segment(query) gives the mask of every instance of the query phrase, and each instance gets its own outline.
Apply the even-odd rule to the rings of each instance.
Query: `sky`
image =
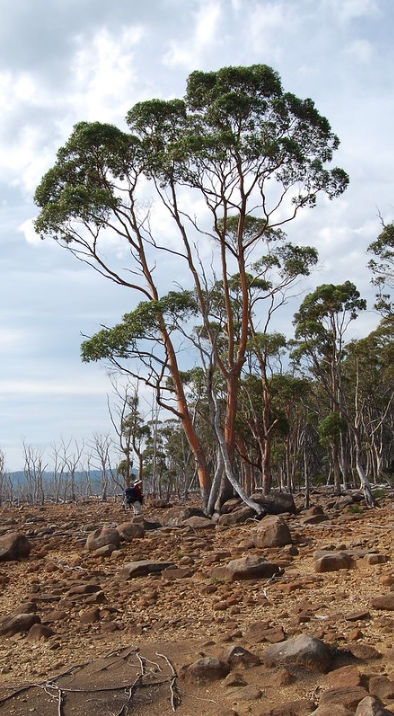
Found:
[[[366,335],[377,323],[366,250],[382,229],[380,222],[394,220],[394,154],[393,131],[394,103],[394,0],[153,0],[143,3],[138,0],[1,0],[0,55],[0,443],[9,470],[23,469],[23,442],[42,452],[50,464],[50,446],[69,439],[89,442],[93,434],[106,434],[111,429],[106,400],[111,388],[105,364],[81,364],[80,355],[81,334],[92,335],[102,324],[113,325],[137,303],[132,293],[105,280],[50,240],[42,241],[35,235],[32,222],[37,213],[33,198],[37,183],[54,162],[57,149],[66,141],[76,121],[108,121],[125,130],[125,114],[136,102],[156,97],[165,99],[184,96],[187,74],[196,69],[207,71],[230,65],[268,64],[280,73],[284,90],[314,100],[319,111],[326,116],[341,142],[333,161],[350,175],[350,186],[340,199],[329,202],[322,200],[287,227],[291,241],[312,244],[319,250],[319,265],[299,289],[307,293],[322,283],[352,280],[368,302],[368,312],[353,325],[354,335]],[[291,326],[290,305],[278,321]]]

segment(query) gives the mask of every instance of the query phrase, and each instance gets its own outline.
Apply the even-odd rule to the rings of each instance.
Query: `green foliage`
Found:
[[[327,445],[338,439],[341,433],[345,433],[347,430],[347,422],[338,412],[330,412],[320,423],[318,427],[320,441],[322,445]]]
[[[161,299],[140,302],[134,311],[124,315],[122,323],[116,325],[112,328],[105,328],[101,330],[92,337],[81,344],[81,355],[84,362],[96,361],[105,358],[110,359],[114,357],[124,359],[138,354],[141,341],[159,340],[161,325],[165,322],[168,331],[175,329],[179,321],[197,313],[197,309],[193,293],[189,291],[175,292],[171,291]]]

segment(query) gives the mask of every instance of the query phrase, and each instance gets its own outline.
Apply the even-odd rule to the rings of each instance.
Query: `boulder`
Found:
[[[251,499],[252,499],[263,507],[265,512],[268,514],[272,514],[276,515],[286,513],[296,514],[297,510],[292,493],[278,492],[273,492],[267,496],[259,492],[251,494]]]
[[[298,636],[280,643],[271,645],[264,651],[263,658],[264,663],[268,666],[290,664],[304,667],[315,672],[325,673],[330,669],[332,662],[332,653],[329,647],[320,640],[306,634],[302,634]]]
[[[99,528],[90,533],[87,538],[86,545],[86,549],[89,551],[95,551],[107,545],[111,545],[115,549],[119,548],[120,542],[120,536],[118,530],[115,528],[104,526],[101,529]]]
[[[278,565],[267,561],[262,558],[255,556],[247,556],[234,560],[230,561],[227,565],[215,567],[211,574],[212,578],[223,579],[226,581],[231,581],[249,579],[269,578],[275,574],[280,572]]]
[[[249,519],[256,516],[256,512],[251,508],[247,506],[243,506],[238,508],[233,511],[226,514],[221,514],[217,520],[217,524],[224,526],[243,523]]]
[[[315,557],[315,571],[319,573],[324,572],[337,571],[343,569],[349,569],[354,567],[354,560],[352,556],[345,552],[330,552],[323,556]]]
[[[254,538],[255,546],[259,548],[284,546],[292,543],[292,541],[289,529],[285,521],[279,516],[272,515],[263,518],[254,531]]]
[[[139,522],[132,522],[124,522],[117,526],[117,530],[119,534],[121,540],[128,542],[135,538],[140,538],[144,537],[145,533],[144,524]]]
[[[202,684],[208,683],[222,679],[230,672],[230,666],[226,663],[213,657],[204,657],[188,666],[184,666],[181,671],[181,677],[186,681],[196,682]]]
[[[12,635],[29,631],[33,624],[40,623],[41,621],[39,616],[35,614],[30,613],[28,614],[19,614],[2,620],[0,624],[0,635],[12,636]]]
[[[347,708],[352,709],[356,708],[357,704],[369,694],[363,686],[339,686],[327,690],[322,693],[320,699],[320,705],[330,706],[332,709],[332,713],[335,713],[335,705],[340,704]]]
[[[379,699],[369,696],[367,696],[359,702],[354,716],[392,716],[393,712],[385,709]]]
[[[0,537],[0,561],[5,561],[18,560],[29,556],[31,548],[30,544],[27,538],[24,534],[17,532],[11,532]]]
[[[120,574],[122,578],[129,579],[141,576],[145,576],[148,574],[160,573],[164,570],[176,566],[172,563],[168,562],[157,562],[146,560],[141,560],[139,561],[135,561],[125,564],[122,569]]]

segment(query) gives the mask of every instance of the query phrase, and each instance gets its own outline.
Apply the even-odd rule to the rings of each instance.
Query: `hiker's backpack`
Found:
[[[124,494],[125,501],[127,504],[131,504],[136,500],[134,488],[129,487],[125,489]]]

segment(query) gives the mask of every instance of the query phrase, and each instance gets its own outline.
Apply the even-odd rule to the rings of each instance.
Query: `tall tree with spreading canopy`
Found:
[[[77,124],[67,143],[58,151],[57,160],[39,184],[34,198],[41,210],[35,225],[41,237],[50,237],[112,281],[126,287],[143,299],[138,309],[113,331],[84,343],[83,360],[142,358],[139,375],[156,388],[158,399],[180,419],[194,455],[205,505],[208,499],[210,477],[201,442],[193,424],[181,376],[178,335],[174,328],[173,296],[168,299],[168,275],[159,270],[166,257],[172,276],[182,279],[196,297],[198,311],[204,319],[214,358],[224,377],[227,390],[223,438],[231,461],[234,450],[236,413],[241,373],[245,358],[249,333],[250,295],[247,277],[249,264],[268,252],[274,241],[284,241],[277,229],[294,219],[303,207],[313,207],[320,193],[332,198],[341,194],[349,183],[346,173],[338,168],[327,168],[339,143],[326,118],[320,115],[311,99],[300,99],[282,89],[279,75],[265,64],[246,67],[226,67],[214,72],[193,72],[188,79],[185,99],[155,99],[136,104],[127,114],[128,132],[98,122]],[[210,327],[207,294],[219,276],[222,283],[225,310],[226,346],[219,349],[215,333]],[[229,277],[239,274],[241,314],[235,326]],[[112,240],[127,246],[129,262],[125,270],[110,249]],[[167,210],[166,222],[157,220],[157,207]],[[172,392],[163,395],[170,376]],[[250,219],[259,219],[250,232]]]

